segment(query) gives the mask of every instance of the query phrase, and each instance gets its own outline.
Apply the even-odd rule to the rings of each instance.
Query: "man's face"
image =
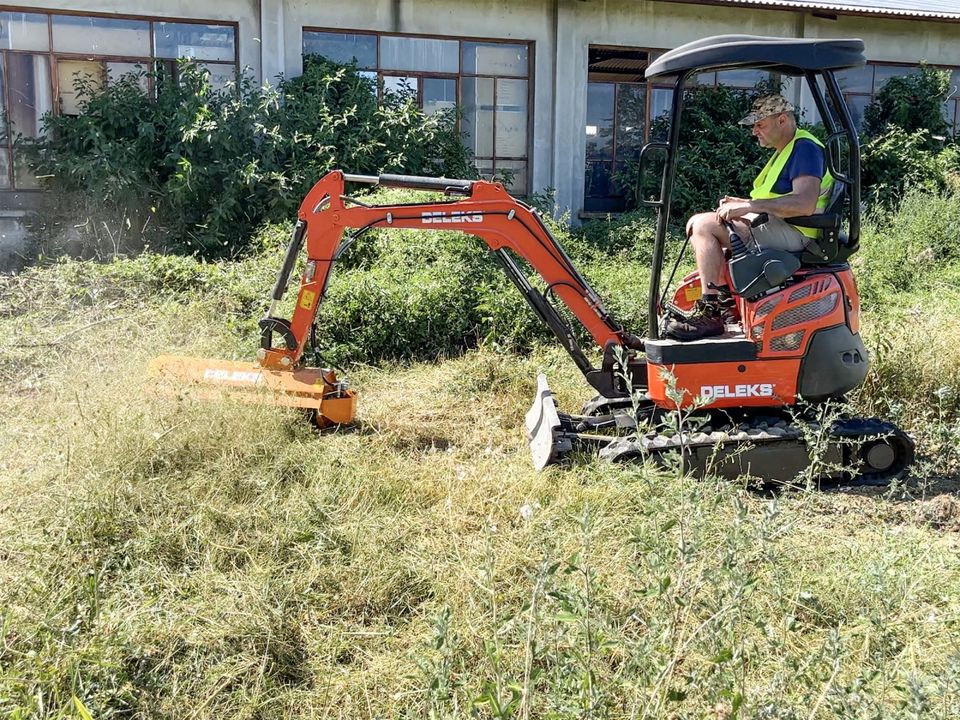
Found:
[[[760,147],[774,147],[780,125],[779,119],[782,116],[778,114],[761,119],[754,123],[752,129],[752,133],[758,140]]]

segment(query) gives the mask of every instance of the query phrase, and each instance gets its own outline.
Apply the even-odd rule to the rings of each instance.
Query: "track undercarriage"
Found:
[[[894,424],[873,418],[859,418],[838,414],[836,407],[812,406],[803,409],[745,408],[729,411],[703,409],[665,412],[644,398],[596,398],[585,405],[581,415],[559,413],[544,376],[538,378],[537,397],[526,417],[527,432],[536,469],[561,461],[575,449],[595,450],[603,459],[613,462],[660,461],[679,460],[683,469],[698,477],[711,476],[733,479],[749,476],[761,485],[803,483],[882,486],[903,475],[914,459],[914,442]]]

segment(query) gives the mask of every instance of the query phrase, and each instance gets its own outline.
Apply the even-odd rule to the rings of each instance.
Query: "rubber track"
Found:
[[[798,426],[774,417],[757,416],[749,420],[716,429],[707,425],[696,431],[671,434],[648,433],[638,438],[621,438],[610,443],[599,452],[600,456],[611,461],[620,461],[677,450],[683,446],[688,452],[701,448],[711,449],[719,446],[725,454],[731,454],[743,445],[756,446],[780,443],[798,443],[806,447],[804,431]],[[833,423],[824,439],[846,445],[851,459],[855,454],[853,445],[859,440],[862,445],[884,437],[894,446],[897,457],[887,471],[850,476],[847,472],[843,478],[833,477],[849,485],[886,485],[903,473],[913,460],[914,447],[911,438],[893,424],[873,418],[843,418]],[[823,429],[821,423],[809,422],[806,426],[807,435],[819,435]]]

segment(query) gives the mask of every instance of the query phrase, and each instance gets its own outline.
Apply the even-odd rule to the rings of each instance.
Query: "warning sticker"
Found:
[[[304,309],[309,310],[313,308],[316,297],[316,292],[309,290],[305,290],[301,293],[301,297],[299,303],[300,307]]]

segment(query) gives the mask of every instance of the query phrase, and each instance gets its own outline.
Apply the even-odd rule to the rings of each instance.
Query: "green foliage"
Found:
[[[862,197],[866,202],[888,208],[897,206],[907,188],[916,188],[937,193],[945,188],[947,180],[945,160],[936,149],[931,149],[930,134],[925,128],[911,133],[893,124],[881,134],[867,140],[862,148]]]
[[[692,87],[685,90],[680,133],[680,144],[671,213],[674,218],[684,218],[716,205],[718,198],[728,194],[745,195],[752,186],[753,180],[768,151],[759,147],[748,128],[738,125],[737,121],[748,113],[755,99],[780,90],[779,83],[760,83],[754,89],[747,91],[721,85],[716,87]],[[662,158],[660,154],[658,163],[651,160],[645,174],[644,197],[658,197]],[[638,188],[639,164],[633,159],[618,176],[618,181],[625,188]],[[651,138],[665,139],[669,130],[669,115],[664,115],[653,121]],[[629,200],[632,206],[636,206],[638,199],[634,194]]]
[[[873,102],[865,109],[863,131],[865,137],[872,138],[883,134],[893,125],[908,133],[924,130],[928,131],[927,146],[932,149],[937,144],[933,136],[943,136],[949,128],[943,113],[943,104],[951,91],[949,71],[937,69],[922,63],[917,72],[892,78],[880,89]]]
[[[960,195],[952,194],[937,195],[915,187],[905,195],[896,213],[877,208],[868,215],[862,229],[860,249],[853,259],[858,272],[858,282],[864,302],[871,306],[889,303],[891,296],[930,289],[936,285],[947,282],[960,262]]]
[[[81,247],[96,240],[114,250],[146,244],[159,250],[194,253],[204,257],[230,256],[244,250],[255,229],[265,222],[291,218],[308,188],[326,172],[339,166],[358,173],[400,172],[427,175],[472,176],[474,172],[450,114],[423,115],[409,94],[387,93],[379,104],[374,83],[358,75],[355,67],[335,65],[321,58],[306,58],[303,76],[282,80],[276,89],[255,87],[246,75],[224,89],[212,88],[207,71],[185,61],[178,66],[176,82],[163,71],[146,73],[157,89],[153,100],[139,87],[145,73],[130,76],[99,90],[88,80],[79,81],[82,115],[45,117],[45,135],[34,141],[21,140],[30,151],[32,167],[46,181],[48,204],[35,228],[42,249],[55,253],[71,233]]]
[[[918,71],[907,76],[890,78],[864,112],[862,156],[862,197],[868,202],[886,208],[896,207],[907,188],[914,187],[932,191],[942,191],[948,183],[950,166],[957,153],[943,155],[943,137],[947,132],[948,126],[943,115],[943,104],[950,92],[950,73],[922,64]]]

